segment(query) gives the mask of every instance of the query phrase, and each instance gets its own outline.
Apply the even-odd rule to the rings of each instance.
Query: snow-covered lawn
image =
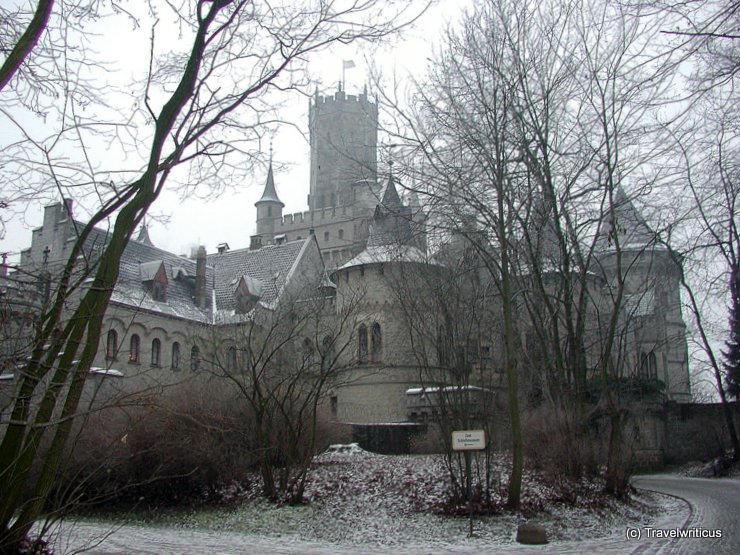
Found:
[[[447,498],[447,477],[442,458],[437,456],[388,456],[371,454],[357,449],[339,450],[317,457],[312,468],[306,494],[307,504],[298,506],[277,506],[259,499],[256,491],[242,492],[240,501],[231,508],[200,509],[191,511],[158,511],[155,516],[136,515],[93,552],[118,553],[115,549],[106,551],[128,534],[134,534],[128,542],[143,542],[138,533],[150,538],[162,537],[161,553],[183,553],[172,541],[179,531],[207,539],[209,549],[222,538],[224,553],[232,551],[226,547],[248,536],[252,549],[243,553],[261,553],[260,542],[303,547],[291,552],[331,553],[414,552],[422,548],[428,552],[463,552],[496,547],[515,547],[514,538],[518,524],[530,519],[544,524],[553,543],[614,536],[628,527],[652,522],[659,512],[662,517],[685,510],[680,503],[664,497],[636,496],[628,503],[619,503],[602,497],[599,483],[584,481],[568,484],[548,484],[536,473],[526,472],[522,513],[502,512],[493,515],[475,517],[475,538],[467,538],[468,518],[442,515],[442,508]],[[503,496],[506,480],[506,460],[499,461]],[[106,524],[99,522],[80,525],[100,528]],[[563,503],[566,497],[575,503]],[[119,523],[108,523],[114,529]]]

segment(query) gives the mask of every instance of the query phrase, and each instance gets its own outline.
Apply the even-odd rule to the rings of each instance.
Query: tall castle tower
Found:
[[[378,200],[377,157],[378,107],[368,99],[366,88],[359,96],[346,94],[340,85],[338,91],[332,96],[320,96],[317,91],[309,106],[309,122],[311,157],[310,191],[308,202],[310,211],[343,206],[367,205],[371,211]]]
[[[257,203],[257,234],[263,245],[303,239],[314,234],[328,268],[337,268],[363,251],[367,245],[369,228],[375,209],[382,198],[377,166],[378,114],[377,104],[369,101],[366,88],[360,95],[346,94],[341,85],[332,96],[319,96],[318,91],[310,101],[309,110],[310,152],[310,188],[307,211],[291,214],[283,214],[284,205],[278,197],[270,165],[263,195]],[[423,232],[424,216],[417,203],[415,213],[411,216],[414,229],[419,232],[419,245],[425,245]]]

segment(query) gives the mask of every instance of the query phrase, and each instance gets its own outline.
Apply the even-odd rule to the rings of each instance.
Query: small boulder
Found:
[[[519,525],[516,536],[516,541],[519,543],[533,545],[540,545],[548,543],[546,530],[541,524],[529,523],[524,523]]]

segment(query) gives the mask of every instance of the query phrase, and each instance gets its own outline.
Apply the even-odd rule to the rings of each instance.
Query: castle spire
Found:
[[[622,186],[620,184],[614,193],[613,221],[610,217],[601,223],[605,226],[600,232],[600,240],[602,249],[614,248],[615,234],[619,235],[620,248],[624,249],[641,250],[655,245],[656,239],[656,233],[651,229]]]
[[[270,202],[277,203],[282,207],[286,206],[279,198],[276,191],[274,180],[272,161],[272,145],[270,148],[270,158],[267,178],[262,196],[255,204],[256,205],[260,203]]]
[[[144,217],[137,237],[135,240],[138,242],[145,244],[149,246],[154,246],[152,242],[148,233],[148,226],[146,222],[146,217]]]

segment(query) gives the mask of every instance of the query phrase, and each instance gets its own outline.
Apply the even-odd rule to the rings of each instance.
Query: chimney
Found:
[[[261,248],[262,248],[262,236],[258,234],[250,237],[250,250],[257,250]]]
[[[73,218],[73,199],[69,198],[65,198],[64,201],[64,206],[65,212],[67,217],[71,219]]]
[[[195,291],[195,302],[198,307],[202,308],[206,308],[206,251],[203,245],[198,248],[196,259],[196,268]]]

